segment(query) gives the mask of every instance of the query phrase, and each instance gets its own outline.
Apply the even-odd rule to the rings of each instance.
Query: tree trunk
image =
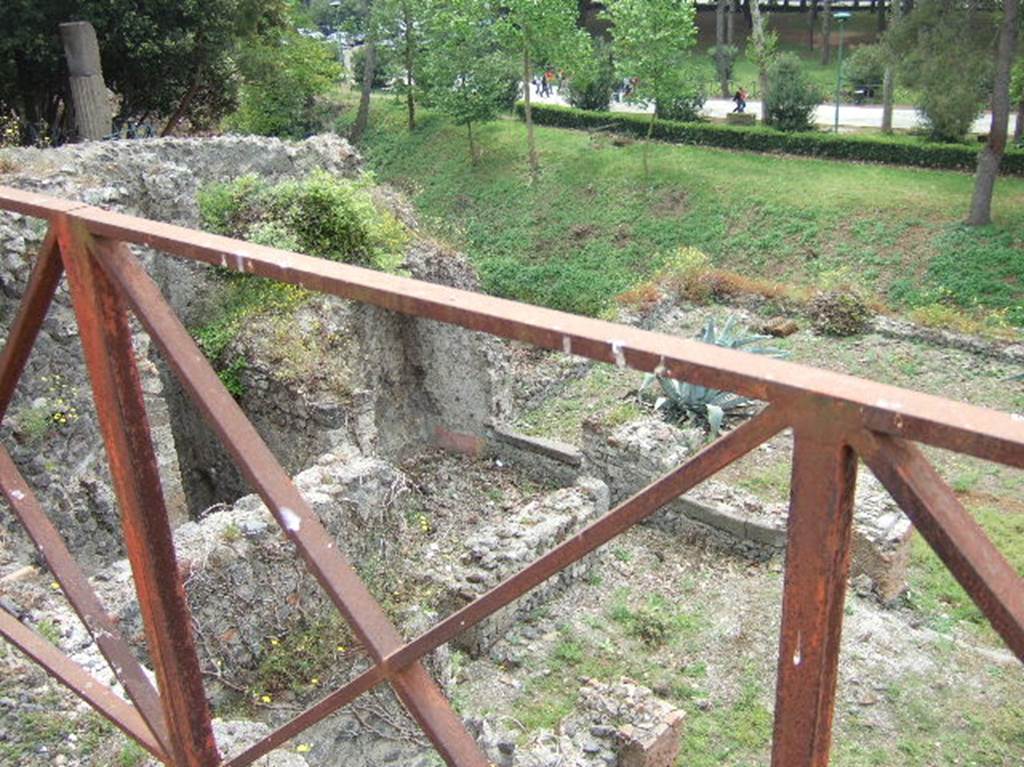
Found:
[[[532,113],[531,92],[532,68],[528,42],[524,43],[523,58],[524,115],[527,129],[528,159],[531,179],[535,178],[539,171],[539,163],[536,150]]]
[[[811,0],[811,7],[808,26],[809,40],[809,47],[813,52],[815,45],[814,41],[815,37],[815,31],[818,19],[818,0]]]
[[[886,3],[882,0],[877,0],[877,31],[879,35],[883,34],[887,27],[887,22]]]
[[[717,0],[716,9],[716,65],[718,72],[721,96],[726,99],[730,96],[729,80],[726,66],[725,47],[726,41],[725,19],[728,0]]]
[[[407,86],[408,129],[412,132],[415,128],[415,109],[414,86],[415,77],[414,66],[415,42],[413,34],[413,22],[410,2],[403,2],[404,41],[405,47],[405,62]]]
[[[887,57],[890,63],[885,67],[883,81],[883,96],[882,132],[892,134],[893,106],[895,83],[895,74],[894,53],[890,48],[887,52]],[[903,10],[903,0],[892,0],[891,12],[893,25],[898,24],[902,18]]]
[[[187,92],[180,101],[177,107],[160,133],[160,137],[166,137],[172,134],[180,121],[188,111],[200,87],[201,82],[200,75],[200,70],[197,68],[192,81]]]
[[[370,0],[363,0],[362,7],[368,26],[365,47],[364,69],[360,100],[356,118],[351,130],[349,138],[352,143],[358,143],[367,129],[372,86],[376,67],[376,49],[374,29],[370,15]]]
[[[829,66],[831,59],[831,32],[832,10],[832,0],[823,0],[822,17],[821,21],[822,29],[822,53],[821,62],[823,66]]]
[[[892,133],[894,81],[894,69],[892,65],[889,65],[884,68],[882,95],[883,107],[881,129],[883,133]]]
[[[479,160],[479,155],[475,143],[472,121],[467,122],[469,144],[471,163],[474,166],[478,164]]]
[[[997,51],[992,102],[992,120],[988,141],[979,156],[975,180],[975,187],[967,223],[971,225],[986,225],[991,223],[991,211],[993,192],[1007,141],[1010,106],[1009,93],[1018,27],[1019,0],[1004,0],[1003,8],[1004,12]]]
[[[748,30],[752,29],[753,25],[751,6],[751,0],[743,0],[741,8],[744,15]]]
[[[730,0],[727,18],[726,41],[729,46],[735,45],[735,18],[738,12],[738,0]]]
[[[651,113],[646,139],[643,144],[642,151],[643,166],[645,178],[649,177],[649,162],[648,155],[650,143],[652,140],[657,114],[657,106]]]
[[[80,21],[60,24],[60,32],[67,62],[71,92],[79,138],[87,140],[100,140],[112,133],[112,119],[110,105],[102,74],[99,46],[94,28],[89,22]]]
[[[752,37],[758,60],[758,73],[759,93],[762,103],[762,121],[765,114],[764,110],[769,88],[767,74],[767,63],[765,53],[765,40],[764,17],[761,13],[760,0],[749,0],[752,19]]]

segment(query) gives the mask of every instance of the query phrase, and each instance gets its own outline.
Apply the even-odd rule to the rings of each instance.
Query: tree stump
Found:
[[[95,31],[90,22],[79,21],[60,24],[60,31],[68,67],[75,121],[79,138],[83,140],[101,140],[112,133],[112,116],[106,88],[103,79],[99,47]]]

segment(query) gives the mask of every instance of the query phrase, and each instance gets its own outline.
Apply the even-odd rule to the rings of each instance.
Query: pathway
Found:
[[[881,128],[882,107],[874,105],[840,105],[839,126],[849,128]],[[916,109],[903,107],[893,109],[893,128],[908,130],[923,126],[923,119]],[[734,109],[734,104],[731,100],[721,99],[708,99],[705,103],[703,112],[706,116],[714,118],[723,118]],[[818,105],[815,114],[816,125],[828,127],[834,125],[835,111],[834,102]],[[624,102],[619,103],[613,102],[611,111],[645,113],[650,113],[650,107]],[[991,114],[986,112],[974,122],[972,133],[987,133],[991,122]],[[553,95],[544,97],[533,95],[532,101],[551,104],[565,104],[565,100],[560,97],[556,91]],[[748,101],[747,112],[756,115],[760,120],[762,104],[758,101]],[[1015,119],[1011,115],[1010,126],[1011,135]]]

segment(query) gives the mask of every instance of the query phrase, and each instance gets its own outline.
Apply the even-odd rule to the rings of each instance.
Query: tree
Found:
[[[415,128],[415,99],[416,65],[421,42],[418,30],[422,27],[426,3],[409,0],[375,0],[373,11],[373,22],[376,27],[375,39],[380,43],[386,43],[397,55],[402,67],[407,111],[407,124],[410,131]],[[377,50],[379,64],[379,50]]]
[[[823,66],[829,66],[831,59],[831,33],[832,11],[832,0],[823,0],[822,16],[821,20],[822,30],[822,51],[821,62]]]
[[[317,99],[328,91],[339,81],[342,70],[329,46],[293,32],[282,35],[271,35],[255,40],[238,52],[237,61],[242,80],[238,109],[224,121],[227,128],[245,133],[301,138],[320,129],[316,113]]]
[[[906,84],[919,92],[917,107],[924,117],[930,135],[934,140],[949,141],[962,140],[990,97],[992,80],[992,43],[996,36],[997,28],[993,14],[977,12],[955,0],[917,0],[914,9],[887,32],[886,39],[892,50],[899,52],[897,73]]]
[[[71,135],[67,85],[58,26],[62,21],[89,20],[97,31],[106,85],[119,96],[118,121],[141,121],[154,118],[169,119],[165,132],[187,117],[194,124],[210,124],[234,107],[238,83],[231,57],[241,45],[269,29],[284,29],[287,9],[284,0],[210,0],[167,3],[156,0],[6,0],[0,30],[0,101],[16,114],[24,142],[34,139],[60,143]]]
[[[572,68],[590,54],[589,34],[577,27],[578,7],[576,0],[502,0],[500,19],[498,23],[499,32],[507,50],[522,61],[522,81],[530,176],[535,177],[539,170],[539,162],[536,148],[531,100],[531,87],[534,67],[537,63]]]
[[[576,66],[568,83],[567,99],[573,107],[593,111],[608,111],[616,82],[612,45],[600,37],[595,37],[591,40],[592,54],[589,60]]]
[[[759,94],[763,102],[767,97],[769,87],[768,70],[776,54],[778,35],[773,31],[765,30],[765,16],[761,14],[760,0],[749,0],[752,21],[751,38],[748,44],[748,57],[758,68]]]
[[[372,13],[374,4],[369,0],[361,0],[361,12],[367,29],[365,39],[364,52],[363,76],[360,88],[360,99],[356,118],[350,131],[349,138],[353,143],[359,143],[368,125],[370,100],[377,61],[376,56],[376,40],[377,26],[373,21]]]
[[[975,187],[967,220],[968,225],[986,225],[991,223],[991,207],[995,184],[1006,146],[1010,111],[1010,91],[1012,70],[1018,34],[1019,0],[1003,0],[1003,14],[995,60],[995,71],[992,96],[992,120],[988,140],[979,155],[975,181]]]
[[[507,89],[512,64],[500,48],[496,27],[487,0],[445,0],[426,12],[425,31],[430,44],[426,47],[421,67],[425,101],[450,116],[456,125],[466,125],[469,144],[470,161],[474,164],[479,163],[480,153],[474,134],[474,125],[495,119],[501,110]]]
[[[714,56],[722,98],[729,98],[730,92],[729,77],[730,73],[726,57],[726,24],[727,4],[730,0],[717,0],[716,7],[716,44],[714,50]]]
[[[882,92],[883,111],[881,128],[884,133],[892,133],[893,102],[894,100],[896,69],[898,59],[892,43],[893,35],[884,35],[878,44],[883,49],[886,63],[883,73]],[[894,0],[891,4],[891,14],[890,27],[899,25],[903,17],[903,0]]]
[[[820,90],[807,76],[801,61],[793,54],[782,54],[774,58],[768,68],[768,91],[763,103],[763,118],[765,123],[783,131],[804,131],[811,130],[814,124],[814,113],[822,98]]]
[[[1019,145],[1024,137],[1024,57],[1020,57],[1014,69],[1012,84],[1011,96],[1012,102],[1017,104],[1017,111],[1013,136],[1013,140],[1014,144]],[[1022,42],[1018,42],[1019,47]]]
[[[612,21],[617,64],[622,76],[638,78],[634,98],[648,102],[653,101],[656,106],[650,117],[647,138],[643,146],[644,175],[649,174],[648,145],[653,134],[658,111],[657,104],[670,104],[694,92],[694,78],[689,53],[696,40],[695,9],[692,0],[608,0],[606,9]]]

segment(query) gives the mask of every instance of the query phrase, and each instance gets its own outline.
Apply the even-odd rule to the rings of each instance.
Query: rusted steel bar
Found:
[[[127,735],[135,740],[160,761],[166,761],[166,757],[150,730],[137,711],[78,664],[68,658],[43,637],[22,624],[4,609],[0,607],[0,634],[72,692],[78,696]]]
[[[313,725],[385,678],[394,674],[513,601],[561,570],[597,549],[678,496],[749,452],[787,427],[787,412],[781,406],[771,405],[754,418],[710,445],[686,463],[663,476],[572,537],[564,541],[519,572],[443,620],[411,642],[388,655],[380,665],[371,668],[288,723],[284,732],[275,732],[249,750],[258,758],[303,729]],[[229,767],[242,767],[246,762],[231,762]]]
[[[144,721],[161,745],[162,750],[167,751],[169,742],[159,696],[137,659],[121,635],[115,623],[101,605],[86,576],[67,548],[60,534],[43,510],[34,494],[15,465],[6,449],[0,446],[0,489],[43,557],[66,596],[108,662]]]
[[[326,696],[299,715],[252,745],[237,756],[227,761],[222,767],[246,767],[352,701],[385,680],[385,676],[382,665],[378,664],[363,672],[338,689]]]
[[[857,462],[854,454],[831,425],[820,420],[816,423],[805,421],[795,428],[791,490],[777,680],[772,767],[824,767],[828,765],[844,599],[849,568],[853,502]]]
[[[15,388],[23,372],[34,343],[44,320],[63,273],[56,236],[51,227],[45,238],[0,358],[0,421],[6,413],[14,394]]]
[[[886,488],[1013,652],[1024,662],[1024,580],[993,543],[916,446],[894,437],[861,433],[853,438],[854,448]]]
[[[269,248],[170,225],[86,207],[70,214],[98,235],[153,247],[189,259],[201,261],[372,304],[394,311],[425,317],[602,361],[625,365],[648,372],[660,371],[677,378],[770,401],[804,394],[834,401],[834,407],[873,429],[1011,465],[1024,468],[1024,421],[993,410],[948,401],[942,398],[779,360],[762,358],[693,341],[596,320]]]
[[[100,263],[121,290],[182,384],[235,461],[244,478],[256,489],[309,568],[376,662],[403,644],[400,636],[350,564],[223,384],[147,273],[124,244],[96,238],[90,245]],[[463,767],[486,767],[488,761],[421,664],[415,664],[390,678],[395,691],[447,762]]]
[[[0,186],[0,208],[25,215],[46,220],[52,222],[58,215],[89,206],[80,201],[65,199],[4,186]]]
[[[220,762],[191,630],[191,620],[177,564],[146,413],[124,304],[115,288],[84,245],[89,234],[63,217],[55,221],[90,378],[115,490],[120,503],[122,527],[150,653],[158,681],[170,743],[170,755],[176,767],[212,767]]]

